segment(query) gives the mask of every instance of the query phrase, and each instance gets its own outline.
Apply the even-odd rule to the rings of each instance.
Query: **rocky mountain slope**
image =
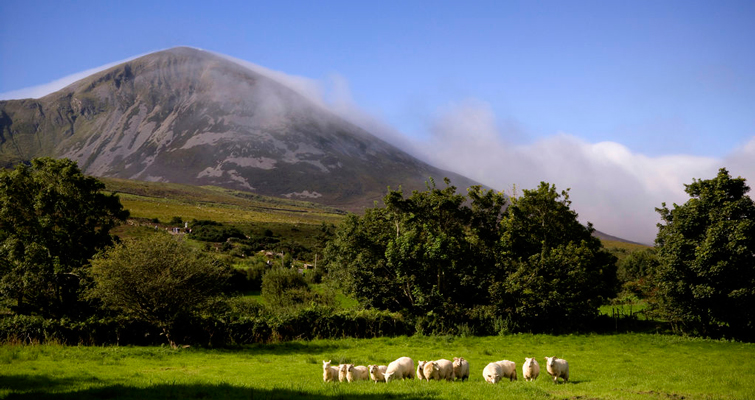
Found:
[[[59,91],[38,99],[0,101],[0,167],[40,156],[67,157],[77,161],[86,173],[97,176],[203,185],[213,185],[279,197],[300,198],[354,210],[370,205],[383,196],[387,188],[402,185],[406,190],[423,189],[428,177],[434,177],[442,186],[442,177],[449,177],[456,186],[463,189],[476,183],[459,175],[434,168],[311,102],[283,84],[229,60],[205,51],[182,47],[150,54],[87,77]]]

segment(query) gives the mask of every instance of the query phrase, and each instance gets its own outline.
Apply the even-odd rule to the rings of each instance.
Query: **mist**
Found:
[[[557,132],[547,135],[531,135],[520,128],[524,123],[511,119],[500,121],[488,103],[475,99],[468,99],[444,107],[428,118],[426,132],[422,137],[412,137],[398,131],[380,118],[365,111],[352,101],[347,80],[335,74],[324,80],[308,80],[276,72],[270,76],[295,90],[319,105],[434,166],[461,174],[509,195],[522,193],[522,189],[535,189],[541,181],[555,184],[559,191],[568,189],[573,208],[583,223],[590,222],[602,232],[640,243],[652,244],[657,234],[657,225],[660,221],[656,208],[684,203],[689,199],[684,187],[695,179],[709,179],[715,177],[719,168],[726,167],[732,176],[743,176],[751,185],[755,178],[755,137],[723,158],[707,157],[679,154],[648,156],[634,151],[620,143],[609,141],[593,143],[581,139],[578,132]]]

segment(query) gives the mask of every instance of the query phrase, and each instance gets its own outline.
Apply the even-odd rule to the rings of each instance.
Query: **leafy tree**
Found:
[[[214,300],[221,292],[230,274],[226,266],[217,259],[199,251],[167,234],[155,234],[143,239],[121,243],[92,259],[92,272],[96,284],[91,293],[92,298],[101,300],[106,307],[111,308],[131,317],[149,322],[160,328],[171,345],[175,347],[174,329],[179,321],[210,310]]]
[[[715,178],[707,180],[695,180],[684,189],[691,198],[684,204],[668,209],[665,203],[657,210],[662,218],[656,240],[659,258],[658,279],[661,311],[681,331],[711,335],[725,333],[751,339],[755,333],[755,203],[747,194],[750,189],[743,178],[731,178],[727,170],[722,167]]]
[[[128,217],[128,211],[124,210],[117,196],[103,193],[105,185],[94,178],[84,176],[75,162],[65,159],[38,158],[31,161],[30,165],[21,164],[10,170],[0,170],[0,296],[16,301],[15,310],[20,313],[34,313],[49,317],[75,314],[82,310],[83,303],[79,301],[80,290],[87,282],[88,260],[99,250],[112,244],[113,240],[110,230]]]
[[[471,209],[466,203],[466,197],[456,192],[446,179],[446,188],[439,190],[431,179],[425,192],[415,191],[406,199],[401,190],[388,192],[384,199],[385,208],[368,209],[363,217],[349,216],[326,250],[330,269],[364,305],[396,311],[405,310],[412,314],[419,315],[434,311],[442,314],[449,306],[482,304],[487,302],[487,286],[491,264],[484,260],[491,260],[497,229],[497,221],[505,200],[502,194],[483,191],[480,187],[469,189],[474,195]]]
[[[575,328],[589,321],[596,316],[600,305],[615,294],[616,284],[615,258],[603,248],[600,240],[592,235],[594,229],[591,224],[585,226],[578,222],[577,213],[570,209],[568,190],[557,193],[555,186],[542,182],[537,189],[523,191],[522,197],[511,199],[512,203],[502,220],[501,255],[500,263],[502,276],[491,287],[491,294],[501,314],[509,314],[521,327],[542,331],[551,331]]]
[[[328,262],[327,266],[331,280],[340,283],[346,291],[352,294],[366,307],[395,310],[404,308],[403,296],[397,292],[394,283],[394,273],[387,268],[385,256],[387,244],[396,230],[389,221],[387,211],[383,208],[377,208],[366,209],[364,216],[349,214],[336,232],[335,236],[328,244],[325,251],[325,258]]]

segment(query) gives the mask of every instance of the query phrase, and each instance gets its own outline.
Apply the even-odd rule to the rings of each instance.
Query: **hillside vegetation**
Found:
[[[124,207],[131,211],[131,217],[137,218],[158,219],[166,222],[177,216],[188,222],[194,219],[233,223],[273,223],[306,224],[337,223],[343,219],[344,211],[314,203],[262,196],[251,193],[211,186],[195,186],[171,183],[138,181],[112,178],[99,178],[105,185],[107,190],[118,195]]]

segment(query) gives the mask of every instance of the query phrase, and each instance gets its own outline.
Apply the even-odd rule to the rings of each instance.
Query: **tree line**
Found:
[[[350,215],[326,249],[329,272],[365,306],[400,312],[436,323],[452,324],[478,314],[505,319],[511,330],[565,332],[586,327],[598,315],[598,307],[614,295],[617,288],[615,259],[592,234],[593,226],[580,224],[570,204],[568,191],[558,192],[553,184],[541,183],[537,189],[523,191],[522,197],[512,197],[476,186],[469,188],[467,196],[460,194],[447,180],[445,188],[438,188],[431,179],[426,191],[414,191],[408,198],[400,190],[390,190],[384,199],[385,206],[368,209],[363,216]]]
[[[632,292],[646,299],[654,313],[682,333],[753,340],[755,303],[755,207],[744,179],[731,177],[724,168],[711,180],[695,180],[685,188],[691,198],[684,204],[658,208],[661,219],[655,248],[633,253],[619,261],[593,235],[593,225],[581,225],[569,199],[569,190],[560,191],[546,182],[515,197],[473,186],[463,195],[446,180],[440,189],[431,178],[425,191],[388,190],[383,202],[359,215],[350,214],[329,238],[317,277],[359,301],[361,310],[339,310],[333,291],[311,291],[310,280],[289,269],[267,268],[254,274],[267,305],[234,296],[233,282],[240,272],[215,256],[165,234],[120,241],[110,230],[129,216],[115,194],[105,194],[103,183],[83,175],[74,161],[42,158],[0,172],[0,301],[10,312],[0,317],[0,334],[6,336],[26,332],[87,332],[101,342],[127,336],[138,342],[136,332],[152,331],[173,345],[185,341],[226,343],[326,336],[356,336],[423,333],[498,334],[523,331],[556,333],[595,330],[599,307],[621,292]],[[207,222],[207,235],[220,229]]]

